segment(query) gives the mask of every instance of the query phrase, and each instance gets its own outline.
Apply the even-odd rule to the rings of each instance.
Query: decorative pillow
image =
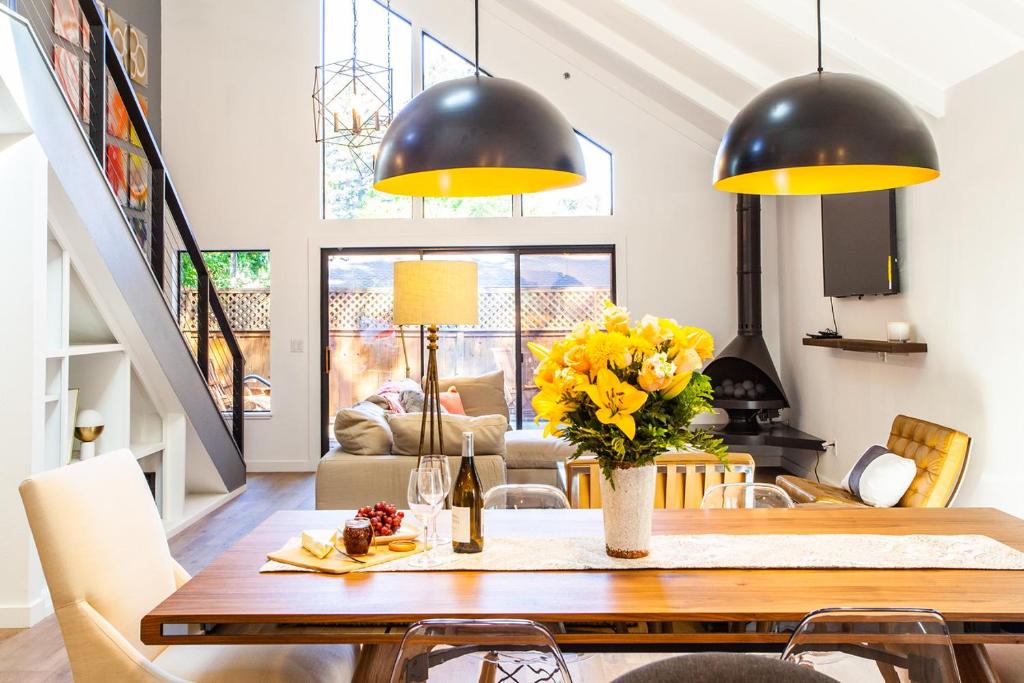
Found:
[[[386,418],[386,411],[374,402],[362,401],[349,408],[340,409],[336,416],[334,427],[335,435],[343,451],[356,455],[385,455],[391,453],[392,441],[392,434]]]
[[[898,455],[879,445],[874,445],[867,449],[843,480],[842,487],[869,505],[876,507],[892,507],[897,504],[909,488],[917,473],[916,463],[912,460]]]
[[[466,413],[460,396],[456,388],[453,386],[446,391],[439,393],[442,410],[452,414],[465,415]]]
[[[471,416],[447,414],[441,416],[445,455],[461,455],[461,433],[469,431],[474,434],[475,453],[481,455],[505,455],[505,435],[508,425],[507,418],[501,415]],[[422,415],[418,413],[389,414],[388,421],[394,440],[392,452],[397,455],[418,455]],[[430,439],[428,430],[426,439]]]
[[[421,387],[415,380],[404,378],[403,379],[393,380],[386,383],[378,389],[375,395],[387,401],[390,410],[399,413],[406,412],[402,404],[400,399],[402,392],[410,390],[417,390],[422,393]]]
[[[509,409],[505,399],[504,382],[504,374],[502,369],[482,375],[473,377],[462,377],[440,378],[439,387],[455,387],[459,395],[466,414],[470,416],[501,415],[509,420]]]

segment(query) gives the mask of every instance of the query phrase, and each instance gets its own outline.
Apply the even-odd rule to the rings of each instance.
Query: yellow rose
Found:
[[[609,300],[605,300],[604,304],[603,319],[605,329],[609,332],[616,332],[624,334],[629,334],[630,318],[628,311],[624,308],[616,305]]]
[[[684,348],[672,359],[678,373],[688,373],[700,369],[703,362],[698,352],[692,348]]]
[[[561,360],[565,366],[577,372],[585,373],[589,370],[590,364],[587,357],[585,345],[575,345],[565,352]]]
[[[570,339],[575,340],[584,341],[593,334],[599,331],[597,324],[592,321],[584,321],[575,326],[570,336]]]
[[[663,390],[668,386],[676,371],[676,366],[670,361],[665,353],[657,353],[645,360],[638,378],[638,382],[641,388],[651,393]]]
[[[639,322],[635,330],[636,336],[640,337],[655,346],[665,341],[666,337],[665,333],[657,317],[650,315],[645,315]]]

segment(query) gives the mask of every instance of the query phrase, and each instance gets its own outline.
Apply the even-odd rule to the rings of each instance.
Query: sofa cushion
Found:
[[[341,447],[347,452],[358,455],[377,455],[390,453],[392,446],[392,435],[386,417],[386,411],[374,402],[362,401],[349,408],[340,409],[336,416],[334,426],[335,435]]]
[[[544,437],[542,430],[519,430],[508,432],[505,436],[505,454],[506,464],[509,469],[556,469],[559,462],[563,462],[576,452],[576,447],[563,439],[556,437]]]
[[[841,486],[865,503],[875,507],[892,507],[898,503],[918,473],[914,461],[890,452],[883,446],[875,445],[868,448],[843,479]]]
[[[386,500],[400,506],[405,507],[410,472],[419,461],[415,456],[399,455],[383,455],[371,458],[346,453],[339,448],[324,455],[318,466],[316,478],[316,509],[352,510],[382,500]],[[476,455],[474,463],[484,491],[506,482],[505,464],[502,455]],[[453,475],[458,472],[460,461],[459,456],[449,456],[449,466]]]
[[[454,386],[462,399],[462,404],[466,414],[470,416],[503,415],[508,422],[509,418],[509,409],[505,398],[504,381],[504,373],[501,369],[487,374],[471,377],[452,377],[439,379],[439,387],[441,392],[446,391]]]
[[[441,416],[444,446],[444,455],[461,455],[461,433],[469,431],[474,434],[475,454],[505,454],[505,435],[508,425],[507,418],[501,415],[470,416],[445,414]],[[418,455],[422,416],[422,413],[391,414],[388,421],[394,440],[392,452],[397,455]]]

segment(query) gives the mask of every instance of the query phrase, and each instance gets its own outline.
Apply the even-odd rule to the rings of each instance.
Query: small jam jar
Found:
[[[363,518],[354,518],[346,521],[343,530],[343,539],[346,553],[350,555],[365,555],[369,553],[375,535],[369,519]]]

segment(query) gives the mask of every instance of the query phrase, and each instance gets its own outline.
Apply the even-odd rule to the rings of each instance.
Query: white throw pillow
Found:
[[[867,504],[876,507],[892,507],[897,504],[909,488],[917,473],[917,468],[914,461],[891,452],[883,446],[876,445],[868,448],[842,481],[842,487],[859,498]]]

